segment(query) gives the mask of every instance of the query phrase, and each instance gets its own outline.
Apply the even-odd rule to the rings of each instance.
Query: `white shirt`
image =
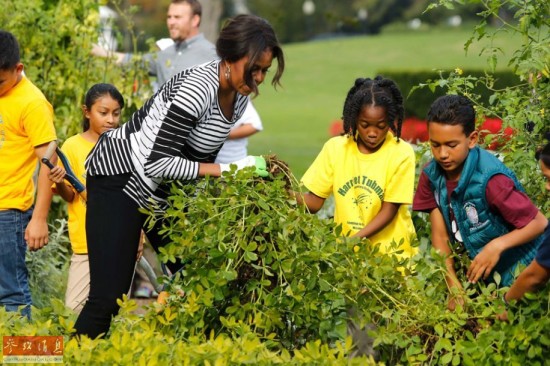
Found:
[[[231,163],[246,157],[248,153],[247,154],[248,137],[236,139],[227,139],[219,152],[215,161],[217,163]],[[262,131],[263,127],[261,119],[253,104],[249,101],[245,111],[241,118],[236,122],[232,128],[232,130],[244,124],[250,124],[258,131]]]

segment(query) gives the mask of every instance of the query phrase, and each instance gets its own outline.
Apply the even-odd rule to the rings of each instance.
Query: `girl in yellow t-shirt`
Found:
[[[306,205],[311,212],[316,212],[321,209],[326,199],[333,194],[335,206],[334,219],[337,224],[341,224],[344,235],[365,238],[373,244],[380,244],[381,253],[393,253],[402,257],[412,257],[417,251],[411,244],[411,239],[416,235],[408,206],[412,203],[415,177],[415,155],[412,146],[399,138],[404,117],[403,97],[396,84],[391,80],[378,76],[374,79],[366,78],[357,79],[347,95],[343,110],[344,135],[332,138],[326,142],[322,150],[302,178],[302,182],[309,191],[303,195],[296,195],[298,202]],[[392,246],[392,242],[401,243],[398,247]]]
[[[77,178],[85,185],[86,180],[85,159],[94,146],[102,133],[119,125],[121,111],[124,106],[124,99],[120,92],[111,84],[94,84],[86,94],[83,109],[83,133],[68,138],[61,149],[66,156]],[[73,253],[69,269],[68,281],[65,299],[65,305],[79,313],[88,297],[90,279],[85,225],[86,209],[86,202],[79,196],[74,188],[64,180],[66,172],[59,161],[59,165],[52,169],[49,175],[50,180],[54,183],[53,190],[68,202],[68,222],[69,236]]]

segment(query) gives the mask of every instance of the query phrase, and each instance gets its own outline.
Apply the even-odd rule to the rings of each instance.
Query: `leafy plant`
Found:
[[[26,262],[29,273],[29,286],[34,291],[31,291],[33,303],[35,307],[41,308],[50,306],[53,299],[64,299],[67,277],[67,271],[71,255],[69,247],[69,241],[67,235],[67,221],[64,219],[60,219],[50,226],[50,235],[48,244],[40,250],[35,252],[29,252],[26,257]]]
[[[505,308],[500,298],[506,289],[492,284],[469,285],[462,276],[466,305],[452,313],[446,309],[447,297],[443,259],[429,247],[429,227],[424,216],[414,215],[421,252],[410,261],[378,253],[378,248],[365,241],[342,238],[332,222],[307,213],[286,194],[289,188],[296,189],[296,180],[287,173],[268,181],[253,178],[251,170],[227,173],[222,179],[207,179],[191,186],[173,183],[165,231],[174,242],[160,254],[164,261],[184,260],[184,270],[169,283],[171,296],[167,304],[152,304],[143,315],[135,314],[136,302],[124,298],[106,339],[71,338],[75,317],[57,298],[61,298],[60,277],[66,257],[63,223],[56,224],[54,240],[29,264],[36,307],[31,321],[0,309],[0,335],[65,335],[65,363],[70,364],[318,364],[323,365],[374,364],[373,359],[349,359],[352,350],[351,339],[345,335],[349,320],[366,327],[381,361],[387,364],[512,364],[547,364],[550,345],[550,287],[508,306],[509,322],[496,322],[493,318]],[[484,7],[482,18],[466,48],[474,41],[490,40],[483,52],[488,56],[488,75],[473,78],[457,68],[425,83],[425,87],[469,95],[483,114],[498,116],[517,131],[500,156],[519,175],[533,201],[546,213],[550,207],[537,173],[533,179],[536,164],[528,152],[541,144],[547,124],[549,85],[548,1],[536,0],[502,2],[469,0]],[[62,137],[76,131],[81,112],[77,110],[88,80],[132,80],[119,88],[134,86],[132,70],[114,67],[111,60],[90,60],[86,53],[96,36],[96,4],[88,1],[35,3],[23,0],[5,4],[0,20],[19,37],[28,68],[26,73],[52,96]],[[491,41],[507,32],[520,33],[524,42],[509,62],[521,82],[501,90],[494,87],[491,71],[499,60],[499,50],[491,46]],[[513,22],[502,19],[500,29],[490,33],[485,24],[499,16],[502,5],[515,10]],[[479,99],[474,91],[479,82],[494,92],[487,103]],[[428,8],[461,6],[463,1],[441,0]],[[145,93],[140,87],[129,92],[136,104]],[[456,262],[466,266],[468,259],[456,256]],[[420,160],[425,158],[425,145],[418,153]]]
[[[347,244],[335,234],[332,222],[305,213],[285,192],[287,182],[280,176],[272,180],[252,179],[249,172],[233,172],[220,179],[207,179],[199,185],[186,186],[174,182],[169,207],[165,215],[169,223],[166,230],[173,244],[161,250],[161,259],[167,260],[182,259],[185,263],[181,278],[172,285],[186,293],[185,297],[172,296],[170,304],[178,315],[169,325],[185,337],[224,331],[242,335],[244,331],[254,331],[268,342],[290,350],[303,346],[310,340],[319,339],[329,343],[346,338],[346,309],[350,299],[339,283],[336,272],[353,248],[353,244]]]
[[[479,0],[470,2],[482,5],[484,10],[479,13],[481,20],[475,27],[473,35],[465,44],[466,51],[475,42],[487,41],[488,45],[482,49],[481,54],[487,57],[487,75],[480,77],[466,74],[459,68],[449,72],[441,71],[438,79],[429,80],[417,87],[427,87],[433,91],[440,87],[447,93],[464,95],[475,101],[478,117],[495,116],[503,120],[503,128],[510,127],[514,130],[514,136],[499,153],[506,165],[515,171],[525,187],[528,194],[544,212],[550,212],[550,205],[546,199],[540,174],[533,176],[532,172],[537,170],[537,165],[534,159],[535,150],[545,142],[544,137],[550,128],[548,124],[548,112],[550,105],[550,66],[549,62],[550,58],[550,21],[548,17],[550,10],[550,4],[543,0],[512,1],[502,2]],[[493,74],[500,60],[501,49],[492,45],[497,38],[510,36],[512,34],[520,34],[522,42],[507,64],[519,77],[518,83],[501,89],[495,88],[495,80]],[[443,6],[450,8],[461,5],[463,1],[441,0],[428,6],[428,10]],[[474,90],[479,84],[491,91],[488,101],[482,100]],[[500,10],[505,8],[513,13],[513,20],[502,19]],[[493,19],[501,25],[495,29],[487,26]],[[488,144],[492,141],[488,140],[481,143]]]

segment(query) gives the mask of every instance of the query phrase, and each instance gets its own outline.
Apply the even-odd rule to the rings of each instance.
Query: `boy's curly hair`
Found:
[[[14,35],[9,32],[0,29],[0,70],[13,70],[20,61],[20,50],[18,42]]]

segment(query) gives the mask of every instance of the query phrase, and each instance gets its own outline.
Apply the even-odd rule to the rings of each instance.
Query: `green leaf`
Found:
[[[453,353],[452,352],[448,352],[450,353],[447,353],[441,357],[441,364],[448,364],[452,361],[453,357]]]
[[[325,280],[323,279],[321,279],[318,281],[321,291],[328,291],[332,288],[329,283]]]
[[[259,199],[257,202],[257,203],[260,207],[262,209],[266,211],[269,211],[270,209],[269,205],[263,200],[265,199]]]
[[[258,257],[256,253],[248,251],[245,251],[244,253],[244,257],[245,261],[249,262],[253,262],[257,261]]]
[[[249,242],[246,248],[246,250],[252,252],[256,250],[258,246],[256,242],[254,241],[250,241],[252,242]]]
[[[489,69],[491,72],[495,72],[497,64],[498,58],[497,60],[497,56],[493,54],[488,59],[488,63]]]

